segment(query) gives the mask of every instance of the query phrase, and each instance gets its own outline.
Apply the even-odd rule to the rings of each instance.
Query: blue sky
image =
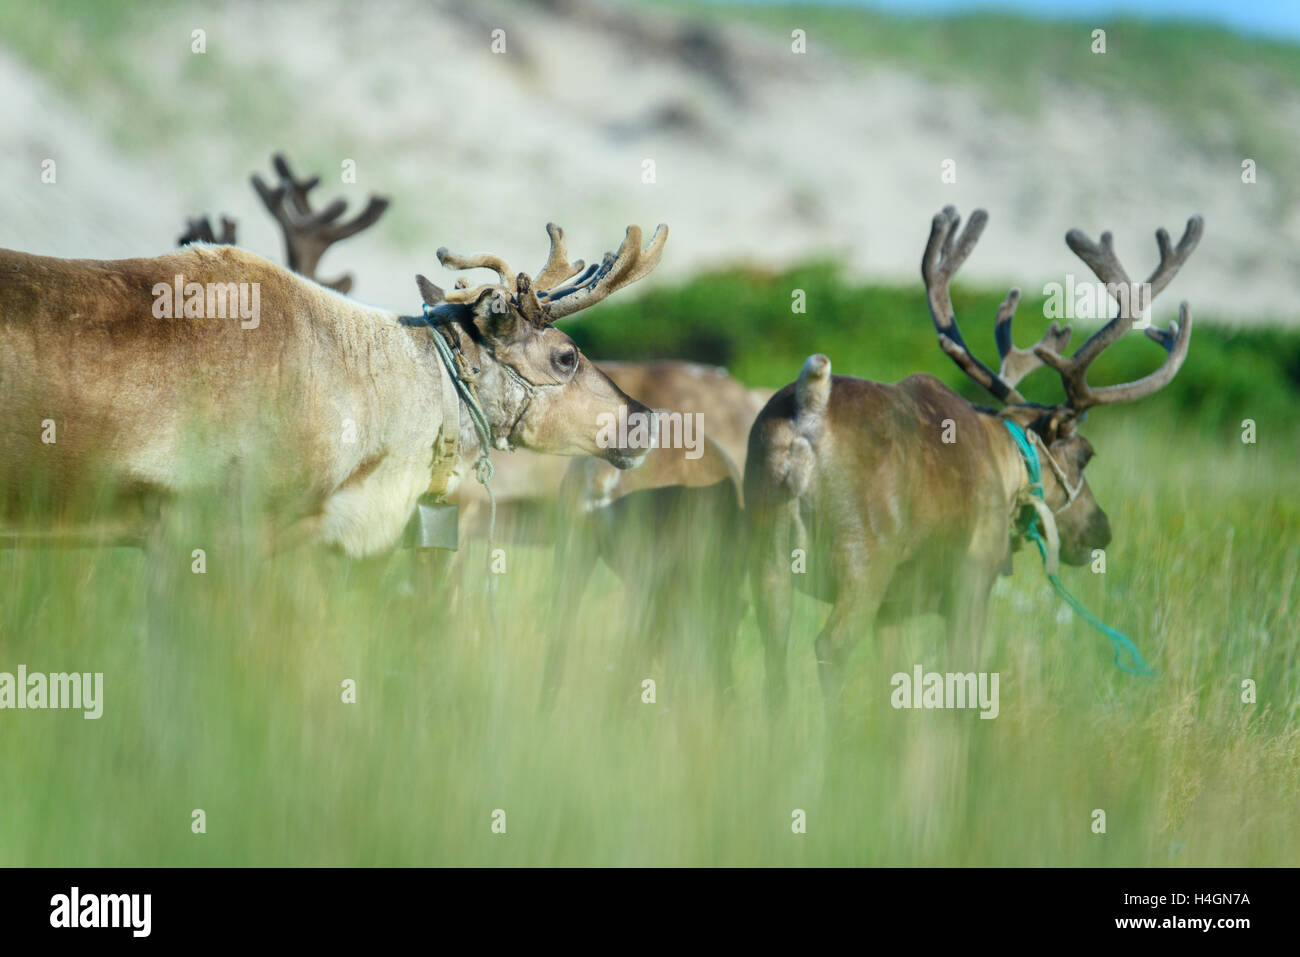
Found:
[[[1096,15],[1125,14],[1139,17],[1189,19],[1226,25],[1244,32],[1287,39],[1300,39],[1300,0],[820,0],[818,1],[861,5],[902,12],[935,13],[975,9],[1012,10],[1038,16],[1076,19]]]

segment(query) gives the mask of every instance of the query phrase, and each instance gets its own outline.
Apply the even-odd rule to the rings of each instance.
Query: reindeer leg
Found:
[[[876,545],[857,547],[837,555],[836,566],[841,571],[836,604],[815,643],[819,677],[827,710],[827,731],[832,732],[839,726],[847,661],[858,642],[868,632],[872,631],[882,602],[894,576],[896,562]]]
[[[563,676],[570,632],[574,627],[581,600],[598,558],[590,519],[579,517],[567,522],[561,514],[557,519],[558,529],[555,550],[555,579],[550,610],[549,646],[547,650],[540,706],[541,710],[548,711],[553,708]]]
[[[960,573],[954,586],[950,606],[946,614],[954,649],[959,649],[970,668],[978,668],[983,648],[987,622],[987,612],[989,596],[996,573],[988,574],[981,569],[970,569]]]
[[[794,586],[790,552],[798,540],[796,534],[799,527],[798,499],[773,507],[764,517],[769,527],[760,535],[754,552],[751,579],[757,619],[765,650],[766,699],[770,711],[777,712],[783,710],[787,697],[787,646]]]

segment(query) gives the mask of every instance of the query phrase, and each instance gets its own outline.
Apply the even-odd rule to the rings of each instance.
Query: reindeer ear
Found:
[[[486,338],[500,341],[512,338],[518,329],[519,316],[506,297],[499,289],[488,289],[473,306],[474,324]]]
[[[1058,440],[1068,438],[1075,434],[1076,426],[1076,414],[1074,410],[1067,407],[1059,407],[1050,414],[1046,430],[1046,437],[1049,444]]]
[[[423,300],[425,304],[434,307],[438,305],[444,301],[444,293],[442,289],[422,275],[418,273],[415,278]]]

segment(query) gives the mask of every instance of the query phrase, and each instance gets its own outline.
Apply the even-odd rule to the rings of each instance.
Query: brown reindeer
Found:
[[[742,474],[750,427],[772,390],[748,388],[719,367],[686,361],[665,359],[644,361],[594,361],[624,392],[652,408],[702,416],[705,434],[723,448]],[[521,453],[496,459],[491,491],[498,505],[498,531],[526,540],[550,541],[554,515],[550,514],[571,464],[557,457]],[[488,497],[478,482],[461,482],[453,499],[462,508],[462,522],[469,534],[485,533]],[[474,467],[473,446],[466,445],[459,470],[469,475]],[[708,467],[701,460],[680,458],[683,471]],[[600,472],[598,461],[589,466]]]
[[[755,532],[751,579],[765,645],[769,701],[779,705],[785,697],[787,634],[794,586],[835,605],[815,643],[819,672],[828,703],[838,700],[846,660],[858,639],[874,626],[921,612],[938,610],[974,648],[982,637],[990,588],[1018,543],[1031,499],[1025,465],[1004,420],[1024,426],[1042,461],[1046,508],[1039,510],[1044,524],[1058,531],[1060,558],[1080,565],[1111,540],[1109,523],[1082,474],[1094,451],[1075,427],[1089,408],[1148,396],[1171,381],[1187,355],[1192,319],[1186,302],[1168,331],[1145,330],[1169,354],[1158,370],[1135,382],[1105,387],[1090,387],[1085,376],[1091,363],[1134,325],[1127,306],[1130,281],[1114,253],[1109,232],[1096,244],[1074,229],[1065,237],[1068,244],[1120,300],[1121,310],[1071,355],[1062,357],[1071,332],[1053,326],[1031,350],[1013,347],[1010,327],[1020,293],[1014,288],[998,311],[995,332],[1002,365],[996,373],[969,352],[956,322],[949,294],[950,280],[973,249],[988,219],[979,209],[958,237],[958,213],[949,206],[934,218],[921,268],[942,350],[1004,406],[999,411],[974,406],[932,376],[917,373],[891,386],[831,373],[830,361],[819,354],[808,359],[797,381],[775,394],[752,428],[744,492]],[[1203,220],[1193,216],[1176,248],[1164,230],[1156,232],[1161,261],[1147,281],[1146,304],[1169,283],[1200,240]],[[1021,378],[1043,364],[1060,373],[1067,400],[1051,407],[1028,402],[1016,389]],[[806,550],[806,574],[791,573],[794,549]]]
[[[634,612],[623,623],[627,649],[646,665],[671,653],[699,652],[708,663],[719,691],[731,687],[731,654],[743,610],[744,561],[741,474],[725,449],[706,435],[696,449],[655,447],[636,471],[617,472],[595,458],[572,460],[561,489],[555,565],[574,586],[553,591],[551,642],[543,688],[548,700],[559,689],[568,642],[590,577],[600,559],[618,576],[624,587],[623,603]],[[696,647],[683,647],[683,634],[696,641]],[[671,428],[661,422],[660,437]]]
[[[490,267],[501,283],[442,290],[418,276],[427,311],[414,319],[362,305],[240,248],[198,245],[158,258],[114,261],[65,260],[0,249],[0,381],[7,426],[0,437],[0,501],[8,538],[140,541],[160,502],[179,502],[239,482],[255,488],[282,540],[330,544],[355,557],[391,547],[446,457],[453,459],[467,419],[455,377],[478,397],[495,447],[519,446],[548,453],[601,456],[622,468],[641,463],[647,450],[597,442],[599,416],[624,409],[649,414],[589,362],[553,322],[601,300],[655,268],[668,233],[663,225],[643,251],[640,228],[630,226],[619,251],[587,271],[568,261],[562,235],[552,224],[550,258],[535,278],[513,271],[496,255],[459,256],[440,248],[439,260],[450,268]],[[456,362],[454,379],[434,346],[442,336]]]
[[[656,408],[703,414],[712,439],[717,439],[742,470],[749,428],[771,391],[748,389],[720,368],[680,360],[654,360],[645,362],[609,362],[598,365],[624,392]],[[374,223],[388,206],[388,200],[373,196],[364,212],[346,225],[334,223],[346,207],[340,199],[318,214],[311,209],[309,194],[319,183],[319,177],[301,180],[294,175],[285,155],[277,152],[271,160],[280,182],[271,188],[256,174],[251,177],[252,185],[282,230],[289,266],[309,279],[319,281],[315,271],[325,247]],[[554,516],[548,513],[559,497],[561,483],[571,464],[566,458],[523,451],[495,459],[491,493],[498,505],[498,528],[517,538],[541,537],[550,542]],[[462,534],[486,534],[488,495],[483,485],[463,479],[474,474],[478,450],[478,437],[467,429],[454,470],[455,491],[449,498],[461,507]],[[222,231],[217,234],[207,216],[188,219],[186,232],[178,239],[181,246],[196,242],[236,244],[235,222],[222,216]],[[342,292],[351,291],[351,275],[323,284]],[[709,464],[682,457],[680,466],[686,470],[707,468]],[[592,458],[588,464],[618,475],[618,470],[602,460]],[[541,522],[519,520],[542,511]],[[441,489],[443,479],[439,474],[433,481]],[[602,480],[607,485],[616,480],[606,475]],[[515,515],[511,506],[525,506]]]

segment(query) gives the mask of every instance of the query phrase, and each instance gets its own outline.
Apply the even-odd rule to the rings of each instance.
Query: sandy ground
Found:
[[[1240,158],[1185,139],[1159,115],[1064,89],[1045,91],[1047,107],[1034,116],[1008,115],[970,86],[938,86],[901,71],[844,62],[811,37],[808,53],[796,56],[781,39],[739,30],[700,29],[663,14],[603,6],[415,3],[393,0],[361,5],[332,2],[216,5],[199,18],[180,13],[125,41],[148,94],[130,95],[107,80],[86,102],[70,100],[0,42],[0,86],[4,148],[0,155],[0,245],[56,255],[107,258],[157,254],[171,247],[188,214],[229,212],[239,220],[241,243],[281,261],[279,236],[246,181],[274,149],[329,158],[320,197],[346,196],[358,207],[371,190],[392,197],[394,208],[377,227],[327,254],[323,274],[355,273],[357,297],[396,309],[415,309],[414,272],[450,282],[433,255],[437,246],[499,252],[518,268],[536,269],[546,256],[545,221],[566,226],[572,255],[590,259],[616,245],[627,222],[673,229],[663,266],[648,282],[665,282],[705,267],[736,263],[776,267],[813,256],[834,258],[856,277],[919,284],[919,261],[931,216],[946,203],[990,209],[991,224],[963,274],[965,281],[1032,288],[1086,272],[1062,242],[1066,228],[1111,229],[1130,272],[1144,275],[1156,262],[1155,226],[1177,234],[1194,211],[1208,220],[1201,249],[1155,310],[1163,321],[1187,297],[1199,315],[1237,323],[1300,319],[1300,212],[1272,184],[1287,171],[1261,170],[1256,185],[1241,183]],[[208,30],[208,60],[190,61],[189,32],[196,25]],[[355,159],[360,180],[345,186],[336,173],[343,158]],[[57,161],[57,184],[40,183],[41,161]],[[957,183],[941,183],[941,163],[955,160]],[[505,30],[506,53],[491,53],[492,30]],[[162,136],[155,129],[160,115],[177,118]],[[1300,116],[1300,104],[1274,104]]]

